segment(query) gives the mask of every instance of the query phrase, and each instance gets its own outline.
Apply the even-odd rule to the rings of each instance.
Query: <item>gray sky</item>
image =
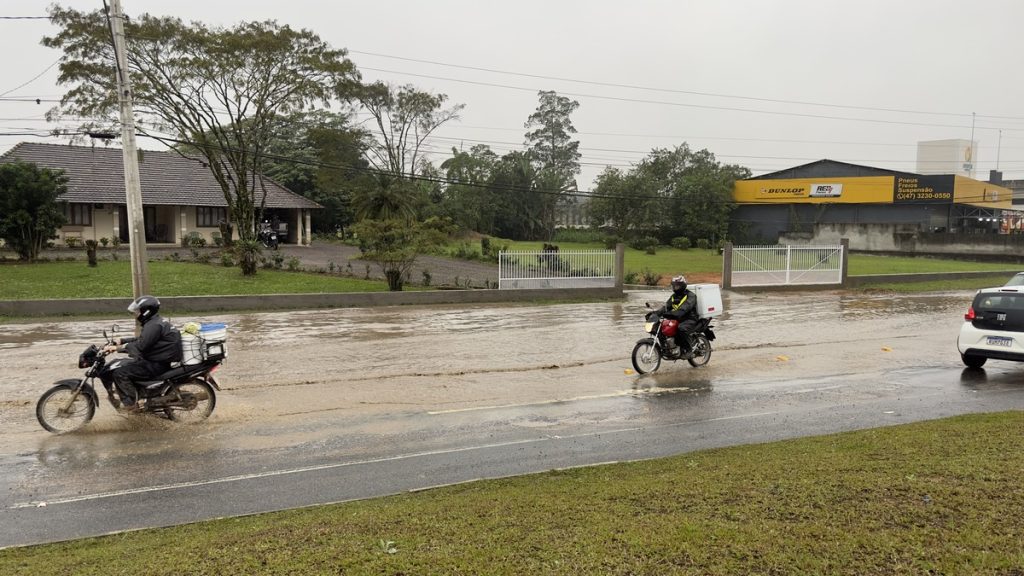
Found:
[[[451,147],[487,143],[499,154],[523,146],[524,122],[537,106],[537,90],[554,90],[581,103],[572,117],[583,154],[579,188],[592,189],[594,177],[608,164],[627,168],[654,148],[685,143],[712,151],[720,161],[745,165],[757,174],[825,158],[914,172],[917,141],[971,137],[973,112],[978,177],[984,179],[998,160],[1006,178],[1024,178],[1024,55],[1016,39],[1024,18],[1024,3],[1016,0],[701,1],[679,0],[519,0],[515,2],[468,0],[328,2],[308,0],[227,2],[214,0],[122,0],[129,16],[147,12],[220,25],[265,18],[314,31],[334,47],[347,49],[366,80],[383,80],[449,95],[450,102],[466,104],[461,120],[447,125],[431,143],[438,164]],[[42,36],[56,32],[47,20],[0,20],[0,45],[4,54],[0,98],[59,98],[64,89],[56,85],[57,66],[43,73],[61,54],[38,44]],[[53,128],[41,119],[48,106],[0,99],[0,134]],[[0,0],[0,16],[45,16],[47,1]],[[60,142],[56,139],[1,135],[0,153],[21,141]],[[102,8],[102,0],[66,0],[60,4],[81,9]],[[140,138],[140,147],[159,150],[159,144]]]

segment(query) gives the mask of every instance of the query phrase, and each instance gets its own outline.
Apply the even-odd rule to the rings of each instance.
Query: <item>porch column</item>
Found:
[[[120,238],[120,226],[119,209],[119,205],[113,204],[112,216],[113,222],[113,231],[112,235],[119,240]]]
[[[182,239],[186,237],[188,231],[187,226],[187,212],[185,206],[180,206],[180,233],[177,240],[177,243],[180,244]]]
[[[307,240],[307,244],[311,245],[311,212],[307,210],[304,211],[305,219],[304,218],[305,226],[305,236]]]
[[[296,231],[296,242],[299,246],[303,244],[303,225],[302,210],[297,208],[296,213],[295,227]]]

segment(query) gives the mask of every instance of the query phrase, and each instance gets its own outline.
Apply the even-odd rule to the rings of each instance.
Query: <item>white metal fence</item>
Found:
[[[757,286],[819,284],[841,284],[843,280],[842,276],[844,252],[842,245],[828,246],[810,246],[777,245],[773,246],[737,246],[732,248],[731,271],[731,286]]]
[[[573,250],[571,251],[503,251],[499,253],[499,289],[564,288],[581,288],[612,287],[616,286],[615,269],[615,250]]]

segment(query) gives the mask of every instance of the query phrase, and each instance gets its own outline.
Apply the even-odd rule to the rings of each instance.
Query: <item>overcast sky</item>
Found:
[[[1024,56],[1019,39],[1024,3],[1016,0],[699,1],[681,0],[518,0],[511,2],[468,0],[328,2],[309,0],[227,2],[212,0],[122,0],[127,14],[172,15],[213,25],[269,19],[314,31],[334,47],[346,49],[366,80],[383,80],[449,95],[450,102],[466,104],[461,120],[448,125],[431,141],[438,164],[451,147],[487,143],[499,154],[523,147],[524,122],[536,107],[538,90],[553,90],[580,102],[572,118],[583,153],[579,188],[591,190],[594,178],[607,164],[627,168],[655,148],[687,144],[712,151],[720,161],[745,165],[758,174],[824,158],[914,172],[917,141],[972,137],[980,143],[975,158],[980,179],[998,164],[1006,178],[1024,178]],[[56,84],[58,52],[39,45],[41,37],[55,32],[49,21],[0,19],[0,45],[4,54],[0,84],[0,134],[51,129],[42,118],[49,105],[9,100],[13,98],[60,98],[64,89]],[[45,16],[49,1],[0,0],[0,16]],[[61,142],[54,138],[0,135],[0,153],[21,141]],[[66,0],[60,4],[86,10],[103,7],[103,0]],[[140,148],[161,149],[158,143],[140,139]]]

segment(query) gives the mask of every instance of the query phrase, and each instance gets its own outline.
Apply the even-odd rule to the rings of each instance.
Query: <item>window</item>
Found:
[[[68,204],[67,213],[69,225],[78,226],[92,226],[92,206],[89,204]]]
[[[197,227],[218,227],[221,220],[226,220],[226,209],[222,207],[197,207]]]

